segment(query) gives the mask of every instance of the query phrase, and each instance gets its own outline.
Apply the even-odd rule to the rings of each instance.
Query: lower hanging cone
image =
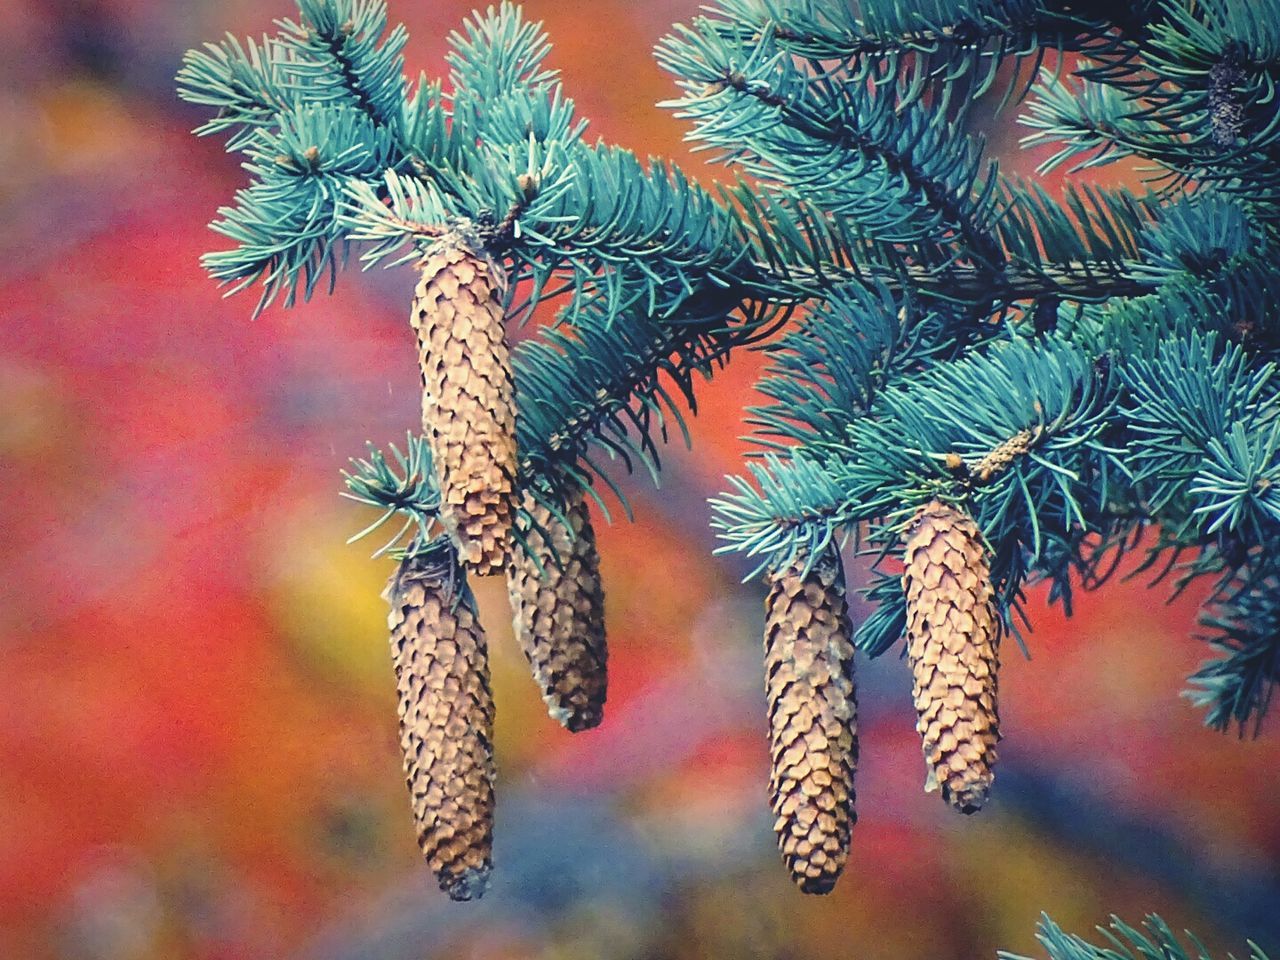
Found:
[[[919,510],[909,527],[904,556],[908,653],[914,677],[913,693],[928,776],[926,789],[940,788],[943,798],[962,813],[972,814],[988,800],[1000,734],[997,701],[999,614],[995,606],[990,571],[980,532],[969,515],[935,500]]]
[[[454,540],[469,571],[481,575],[496,574],[506,566],[517,464],[514,383],[504,325],[503,292],[506,280],[499,267],[452,233],[430,248],[422,262],[411,320],[417,334],[423,390],[423,428],[431,451],[441,491],[440,519]]]
[[[574,733],[597,726],[602,720],[607,691],[607,652],[604,615],[604,597],[595,538],[583,490],[577,489],[566,498],[560,517],[525,493],[523,505],[536,526],[525,533],[525,546],[515,543],[507,573],[515,634],[529,662],[551,717]]]
[[[854,780],[858,756],[852,634],[845,597],[844,577],[839,556],[831,551],[816,560],[806,574],[802,557],[786,570],[771,573],[767,599],[764,644],[771,755],[770,793],[780,851],[794,881],[807,893],[825,894],[832,890],[847,861],[852,826],[856,822]]]
[[[405,771],[421,848],[441,887],[454,900],[478,899],[486,890],[492,866],[494,791],[493,727],[494,715],[485,637],[469,592],[454,578],[461,575],[451,548],[405,559],[388,585],[390,639],[399,695],[400,732]]]

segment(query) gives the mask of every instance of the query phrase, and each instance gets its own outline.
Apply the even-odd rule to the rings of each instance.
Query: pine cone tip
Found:
[[[942,799],[960,813],[966,815],[971,815],[981,810],[990,798],[990,790],[995,776],[991,773],[983,782],[965,784],[962,788],[954,790],[947,784],[940,784],[934,771],[931,767],[927,772],[924,793],[941,793]]]
[[[438,878],[440,887],[455,903],[482,899],[489,887],[492,866],[487,864],[483,867],[465,869],[457,874],[441,874]]]
[[[560,707],[548,707],[548,713],[554,720],[570,732],[577,733],[592,729],[600,725],[603,720],[603,704],[598,706],[592,705],[577,709]]]

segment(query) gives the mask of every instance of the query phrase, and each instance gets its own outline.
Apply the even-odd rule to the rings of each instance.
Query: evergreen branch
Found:
[[[1254,430],[1269,426],[1280,413],[1274,366],[1268,364],[1255,370],[1238,344],[1222,344],[1213,334],[1205,338],[1194,332],[1189,338],[1167,340],[1151,355],[1132,354],[1117,368],[1131,398],[1124,412],[1132,437],[1128,453],[1137,481],[1147,487],[1146,498],[1155,512],[1185,493],[1212,455],[1211,445],[1219,438],[1227,436],[1237,425]]]
[[[285,305],[294,303],[299,292],[308,300],[321,279],[328,275],[330,290],[346,254],[345,237],[339,211],[354,182],[373,180],[387,168],[395,149],[388,132],[376,129],[362,112],[346,104],[304,104],[276,117],[277,129],[256,132],[250,151],[252,159],[245,167],[255,179],[248,188],[237,192],[235,205],[221,208],[212,229],[235,242],[236,247],[211,253],[202,258],[208,272],[235,292],[261,280],[262,292],[255,315],[283,293]]]
[[[1111,918],[1110,929],[1097,927],[1105,945],[1099,946],[1064,931],[1046,915],[1042,915],[1038,926],[1037,939],[1048,953],[1049,960],[1211,960],[1205,946],[1188,932],[1195,953],[1190,953],[1166,923],[1157,915],[1149,915],[1144,922],[1145,932],[1128,925],[1115,916]],[[1249,960],[1268,960],[1267,955],[1257,944],[1249,941]],[[1028,958],[1001,951],[998,960],[1031,960]]]
[[[1271,556],[1260,556],[1221,583],[1202,618],[1202,624],[1216,632],[1207,638],[1216,657],[1206,662],[1188,678],[1192,688],[1184,694],[1195,705],[1206,709],[1205,724],[1225,732],[1234,724],[1242,737],[1249,728],[1255,737],[1261,733],[1261,725],[1280,677],[1280,606],[1276,599],[1280,594],[1280,575]]]
[[[452,114],[477,140],[484,140],[489,132],[489,117],[505,102],[514,100],[529,103],[547,100],[559,87],[556,72],[543,68],[543,62],[550,50],[550,44],[541,24],[525,21],[521,9],[506,0],[500,6],[468,19],[460,31],[455,31],[449,36],[450,51],[446,58],[451,70]]]
[[[869,522],[890,523],[933,497],[968,498],[975,519],[999,552],[992,573],[1005,584],[1004,599],[1009,603],[1020,589],[1022,563],[1032,567],[1060,545],[1076,545],[1075,527],[1099,529],[1098,517],[1124,467],[1114,451],[1100,443],[1101,430],[1114,403],[1114,385],[1098,378],[1089,357],[1071,345],[1050,339],[1036,342],[1014,339],[904,378],[883,389],[871,415],[849,419],[842,448],[811,453],[806,444],[796,449],[787,461],[771,455],[750,467],[753,480],[733,479],[734,490],[713,501],[713,521],[728,549],[761,558],[761,568],[785,562],[803,541],[829,540],[834,531]],[[953,456],[981,458],[1026,432],[1036,438],[1035,447],[978,486],[955,472]]]
[[[756,440],[768,448],[785,450],[787,443],[805,442],[808,454],[820,459],[839,455],[846,445],[848,429],[856,419],[869,413],[882,387],[917,362],[933,340],[928,323],[910,324],[911,314],[884,286],[872,287],[853,284],[833,290],[828,300],[812,308],[792,330],[768,349],[773,362],[755,389],[774,402],[768,406],[748,408],[746,422],[756,428]]]
[[[347,489],[342,496],[375,507],[382,512],[374,522],[347,541],[354,542],[379,530],[397,514],[403,518],[402,527],[374,553],[379,556],[399,548],[407,536],[418,542],[428,542],[437,526],[440,497],[428,444],[422,438],[409,433],[403,454],[394,444],[389,446],[391,458],[370,444],[366,458],[351,458],[351,470],[342,472]]]
[[[741,46],[758,43],[761,37],[770,33],[783,49],[833,73],[835,60],[849,83],[905,81],[904,103],[910,103],[944,82],[958,110],[980,97],[992,86],[1003,63],[1011,56],[1019,66],[1028,57],[1040,62],[1046,49],[1086,52],[1097,59],[1114,60],[1132,56],[1131,43],[1106,23],[1051,9],[1045,3],[1001,0],[935,6],[867,5],[856,15],[852,6],[805,0],[779,4],[764,0],[720,0],[698,24],[698,28]]]
[[[1280,31],[1275,27],[1280,8],[1274,0],[1253,4],[1213,0],[1202,4],[1165,3],[1149,28],[1142,59],[1081,70],[1085,83],[1078,89],[1053,77],[1038,85],[1028,121],[1039,130],[1028,142],[1063,142],[1062,148],[1048,163],[1057,164],[1074,155],[1087,154],[1081,167],[1129,154],[1141,156],[1166,171],[1167,191],[1202,183],[1249,199],[1269,221],[1280,186],[1280,120],[1269,106],[1280,82]]]
[[[570,329],[546,329],[538,339],[520,344],[512,356],[522,414],[518,424],[522,476],[544,475],[558,465],[581,463],[586,467],[575,475],[583,483],[594,473],[617,489],[587,456],[590,445],[599,445],[631,470],[640,463],[656,475],[658,467],[657,437],[666,442],[671,422],[687,437],[681,412],[662,382],[666,379],[695,414],[694,374],[710,377],[731,351],[769,333],[780,317],[776,308],[745,308],[734,294],[711,287],[688,298],[677,312],[659,320],[638,309],[615,321],[609,306],[599,301],[586,306]],[[737,320],[728,316],[742,306],[743,312]]]
[[[940,232],[954,233],[967,255],[997,272],[1004,258],[982,226],[984,206],[972,196],[981,167],[979,147],[966,137],[943,139],[919,108],[895,106],[888,96],[875,97],[860,85],[803,73],[776,45],[768,33],[746,54],[700,27],[702,32],[685,28],[665,40],[657,52],[664,66],[679,77],[687,96],[663,105],[679,108],[678,116],[695,121],[691,137],[722,149],[721,160],[739,163],[749,172],[814,201],[826,211],[854,217],[869,234],[897,243],[937,242]]]
[[[821,299],[829,287],[852,281],[884,285],[898,294],[909,287],[921,298],[971,304],[985,314],[987,305],[1053,298],[1078,302],[1092,302],[1149,293],[1169,277],[1142,264],[1141,239],[1150,224],[1155,199],[1134,197],[1126,191],[1108,191],[1093,187],[1067,188],[1065,208],[1036,185],[1003,184],[983,202],[992,206],[992,232],[1010,258],[1001,272],[994,274],[983,266],[956,262],[954,256],[931,257],[919,247],[906,248],[866,236],[857,223],[812,202],[779,198],[743,183],[726,193],[737,209],[760,259],[759,268],[773,277],[774,289],[792,289],[802,299]]]
[[[902,179],[931,209],[941,214],[943,222],[953,228],[968,248],[983,265],[997,269],[1004,261],[1002,253],[974,221],[967,204],[956,198],[955,189],[930,175],[909,151],[895,149],[872,133],[865,133],[850,125],[829,125],[777,93],[748,82],[742,74],[729,72],[721,79],[730,89],[777,109],[779,117],[783,123],[808,137],[852,151],[856,151],[881,164],[890,177]]]
[[[387,32],[386,0],[297,0],[302,21],[279,20],[282,41],[297,52],[289,66],[290,71],[306,85],[311,97],[349,101],[377,126],[390,129],[399,134],[407,86],[403,73],[403,49],[409,37],[402,24]]]
[[[1042,300],[1050,297],[1080,303],[1100,303],[1150,294],[1157,289],[1158,280],[1144,275],[1143,266],[1138,260],[1115,264],[1096,261],[1081,261],[1038,265],[1012,264],[994,278],[982,267],[958,264],[939,269],[920,266],[907,266],[903,270],[855,268],[831,271],[838,279],[863,281],[872,286],[881,286],[897,297],[915,294],[925,299],[956,304],[982,305]],[[786,277],[794,284],[805,285],[804,275],[794,271]]]
[[[757,269],[752,260],[753,251],[730,211],[676,168],[655,160],[646,171],[632,152],[603,145],[573,150],[560,159],[573,170],[556,202],[546,202],[521,214],[516,236],[505,252],[534,278],[536,289],[542,291],[554,276],[566,275],[574,294],[563,315],[575,324],[587,304],[612,303],[615,318],[635,304],[654,317],[665,317],[679,309],[697,289],[738,290],[738,296],[778,297],[775,278]]]
[[[249,39],[244,44],[229,34],[221,44],[205,44],[204,49],[187,50],[176,78],[179,95],[184,101],[216,109],[216,115],[195,130],[198,136],[228,133],[227,150],[240,150],[250,143],[258,130],[274,125],[277,115],[298,105],[298,91],[288,88],[285,65],[290,53],[277,39],[267,36],[259,42]]]

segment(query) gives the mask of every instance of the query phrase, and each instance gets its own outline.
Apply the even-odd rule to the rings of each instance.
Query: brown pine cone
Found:
[[[440,519],[457,544],[466,567],[481,576],[496,573],[504,568],[508,549],[517,461],[514,383],[504,325],[503,295],[506,279],[498,266],[451,232],[432,247],[423,259],[411,319],[417,334],[423,390],[423,427],[433,458],[441,492]]]
[[[772,760],[769,787],[780,851],[794,881],[807,893],[830,893],[847,861],[852,826],[856,822],[854,780],[858,756],[852,636],[840,558],[833,550],[819,558],[805,576],[803,557],[783,572],[771,572],[764,635],[766,682]]]
[[[551,717],[574,733],[600,724],[607,691],[607,653],[604,614],[604,598],[594,534],[583,490],[577,489],[565,501],[562,512],[569,525],[526,493],[522,503],[537,526],[524,534],[527,548],[515,542],[508,568],[508,585],[515,633],[530,664]]]
[[[926,790],[940,788],[944,799],[962,813],[971,814],[981,808],[989,796],[999,732],[997,697],[998,645],[1002,625],[994,602],[990,571],[980,532],[970,517],[953,507],[935,500],[919,510],[908,528],[904,557],[908,653],[914,677],[914,698],[928,775]]]
[[[400,733],[405,771],[421,848],[441,887],[454,901],[478,898],[486,891],[491,870],[495,768],[493,754],[494,707],[490,685],[486,638],[451,547],[444,551],[404,559],[389,584],[386,595],[391,607],[388,621],[399,696]]]

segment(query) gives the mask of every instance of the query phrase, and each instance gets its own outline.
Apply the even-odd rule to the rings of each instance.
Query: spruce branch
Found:
[[[278,114],[297,105],[299,91],[288,87],[285,64],[291,53],[275,37],[265,36],[258,42],[250,38],[243,43],[229,34],[220,44],[206,43],[202,49],[188,50],[176,78],[179,95],[184,101],[215,109],[215,116],[194,130],[200,136],[228,133],[228,151],[240,150],[252,143],[257,130],[272,126]]]
[[[680,79],[686,97],[665,103],[696,125],[690,136],[722,151],[719,159],[739,164],[752,175],[857,220],[869,234],[897,243],[935,242],[951,232],[964,244],[960,252],[997,273],[1004,259],[982,222],[983,204],[971,199],[983,170],[977,145],[964,137],[944,141],[918,105],[905,107],[872,95],[858,85],[804,72],[779,50],[767,31],[753,49],[745,52],[722,42],[700,22],[693,28],[684,27],[658,47],[659,60]]]
[[[401,24],[388,31],[386,7],[384,0],[297,0],[301,21],[283,19],[276,21],[281,30],[281,41],[297,53],[288,66],[289,72],[307,85],[309,97],[320,99],[334,99],[350,102],[377,126],[399,132],[406,87],[403,71],[403,48],[409,36]]]
[[[1114,915],[1108,928],[1098,927],[1102,945],[1095,945],[1078,936],[1067,933],[1046,915],[1042,914],[1038,927],[1037,939],[1048,953],[1048,960],[1164,960],[1212,960],[1203,944],[1188,932],[1194,953],[1190,952],[1164,920],[1155,915],[1146,916],[1141,930],[1125,923]],[[1268,960],[1266,953],[1255,943],[1249,942],[1248,960]],[[1032,959],[1001,951],[998,960],[1028,960]]]
[[[1003,254],[974,220],[966,204],[956,198],[956,191],[928,174],[909,152],[894,149],[871,133],[864,133],[843,123],[838,127],[824,123],[812,113],[776,92],[748,82],[742,74],[728,73],[722,79],[728,88],[776,109],[783,123],[805,136],[862,154],[881,165],[889,176],[901,179],[922,198],[929,208],[940,213],[944,223],[952,229],[983,265],[997,270],[1003,263]]]
[[[954,94],[952,105],[958,112],[992,88],[1001,66],[1013,60],[1015,76],[1024,61],[1041,62],[1047,50],[1083,52],[1100,60],[1122,60],[1132,55],[1132,45],[1120,30],[1091,16],[1065,11],[1063,5],[1032,2],[979,2],[939,6],[871,4],[859,9],[810,0],[778,4],[763,0],[719,0],[697,24],[702,29],[743,46],[756,43],[770,33],[784,51],[841,74],[851,83],[903,81],[906,104],[936,89],[936,81],[944,81]],[[1010,83],[1008,98],[1024,85]]]
[[[1215,655],[1189,677],[1190,689],[1184,694],[1193,704],[1206,709],[1205,724],[1223,732],[1235,726],[1242,738],[1247,731],[1258,737],[1280,676],[1280,608],[1275,601],[1280,587],[1280,573],[1271,557],[1258,556],[1221,579],[1201,621],[1212,633],[1205,637]]]
[[[711,506],[722,545],[788,582],[777,608],[826,615],[840,607],[826,561],[848,543],[873,566],[864,594],[877,606],[861,625],[816,633],[879,656],[908,633],[927,762],[956,807],[970,813],[985,799],[994,747],[996,640],[1027,618],[1027,587],[1041,581],[1069,613],[1076,588],[1097,589],[1135,549],[1177,589],[1213,577],[1205,622],[1215,657],[1190,679],[1211,726],[1257,729],[1279,677],[1275,555],[1280,555],[1280,325],[1276,321],[1280,194],[1280,0],[1147,0],[1112,10],[1096,0],[959,0],[935,3],[721,0],[660,44],[657,55],[684,93],[669,105],[692,124],[690,138],[735,169],[733,184],[707,190],[676,166],[586,138],[586,124],[548,63],[549,39],[509,1],[470,18],[450,37],[449,82],[403,76],[404,28],[389,28],[384,0],[297,0],[300,16],[260,42],[226,41],[189,54],[178,77],[181,96],[213,112],[199,132],[225,134],[250,179],[213,224],[233,245],[206,256],[205,267],[232,292],[260,282],[263,305],[331,287],[353,241],[365,265],[416,263],[422,274],[414,316],[424,388],[424,435],[351,462],[346,495],[379,511],[366,533],[396,529],[377,552],[412,558],[439,548],[462,556],[476,574],[507,570],[516,557],[528,650],[549,701],[576,729],[598,722],[604,689],[602,604],[593,548],[568,536],[611,491],[629,512],[616,468],[660,476],[663,443],[689,436],[703,380],[753,344],[770,351],[761,405],[747,412],[762,450]],[[1002,174],[961,124],[988,89],[1021,99],[1033,62],[1028,145],[1051,145],[1047,169],[1069,164],[1077,171],[1131,156],[1152,163],[1153,189],[1141,194],[1072,181],[1060,194]],[[795,806],[810,787],[775,791],[787,860],[806,890],[829,890],[838,873],[853,814],[811,827]],[[399,607],[405,637],[444,617],[446,585]],[[1161,926],[1122,930],[1112,953],[1180,950]],[[536,634],[542,622],[593,637],[572,656]],[[558,311],[507,355],[508,330],[553,302]],[[790,612],[769,629],[776,667],[791,655]],[[786,743],[827,756],[787,715],[775,718]],[[962,658],[970,676],[943,697],[945,655]],[[488,870],[487,825],[467,853],[477,877]],[[598,668],[588,689],[556,675],[566,663]],[[839,686],[839,710],[849,708],[843,668],[802,675]],[[1044,928],[1052,951],[1093,948]],[[483,633],[468,621],[478,671]],[[770,689],[789,710],[788,681]]]

